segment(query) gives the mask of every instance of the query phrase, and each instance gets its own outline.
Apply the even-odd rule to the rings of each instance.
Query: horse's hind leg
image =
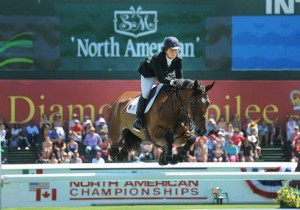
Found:
[[[115,160],[117,156],[119,153],[119,145],[117,144],[113,144],[109,149],[108,151],[113,161],[114,160]]]
[[[120,161],[126,160],[128,157],[129,152],[134,151],[136,152],[139,151],[141,142],[142,140],[138,137],[133,134],[129,129],[125,129],[122,134],[123,138],[122,137],[123,141],[121,142],[123,142],[120,153],[117,155],[117,159]]]
[[[180,148],[179,147],[178,154],[178,160],[179,162],[183,162],[183,161],[185,158],[189,149],[194,143],[196,139],[195,136],[188,136],[186,140],[186,141],[185,145]]]

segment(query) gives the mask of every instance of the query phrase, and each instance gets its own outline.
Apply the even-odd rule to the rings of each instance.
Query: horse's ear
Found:
[[[194,83],[194,87],[192,88],[197,89],[199,85],[197,80],[195,80]]]
[[[212,90],[213,85],[214,87],[215,82],[214,80],[214,82],[210,84],[205,87],[205,92],[208,92],[211,88]]]

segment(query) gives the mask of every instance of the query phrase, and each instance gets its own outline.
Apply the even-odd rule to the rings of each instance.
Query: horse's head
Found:
[[[197,135],[204,135],[206,132],[206,120],[205,115],[210,102],[208,95],[208,91],[211,90],[215,83],[215,82],[212,83],[204,87],[201,83],[200,85],[196,79],[193,83],[192,92],[190,99],[190,116],[195,124],[196,126],[196,131]]]

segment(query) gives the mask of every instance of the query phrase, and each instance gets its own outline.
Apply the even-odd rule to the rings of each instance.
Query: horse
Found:
[[[141,132],[135,131],[132,126],[136,117],[136,114],[131,114],[126,111],[128,107],[135,98],[140,96],[141,92],[131,91],[125,92],[118,97],[112,104],[107,118],[108,130],[112,143],[109,153],[113,160],[123,161],[128,158],[128,153],[132,151],[139,152],[141,141],[147,141],[162,149],[162,152],[158,159],[159,165],[175,164],[183,162],[191,145],[195,142],[196,135],[204,135],[206,131],[206,120],[205,115],[210,102],[207,92],[214,86],[215,82],[206,86],[199,84],[197,80],[183,79],[181,85],[176,87],[164,85],[162,87],[149,111],[145,115],[143,120],[144,126]],[[175,144],[178,152],[174,152],[173,147]]]

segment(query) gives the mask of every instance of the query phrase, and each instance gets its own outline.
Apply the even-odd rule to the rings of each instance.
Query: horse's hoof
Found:
[[[128,152],[123,150],[117,155],[117,159],[120,161],[123,161],[127,159],[128,157]]]
[[[111,148],[110,147],[108,151],[111,156],[117,156],[119,152],[119,150],[118,146],[113,145]]]
[[[168,163],[165,156],[162,155],[160,156],[158,161],[159,165],[163,166],[168,164]]]
[[[172,160],[171,159],[170,164],[174,165],[179,163],[178,157],[177,153],[176,155],[173,155]]]

